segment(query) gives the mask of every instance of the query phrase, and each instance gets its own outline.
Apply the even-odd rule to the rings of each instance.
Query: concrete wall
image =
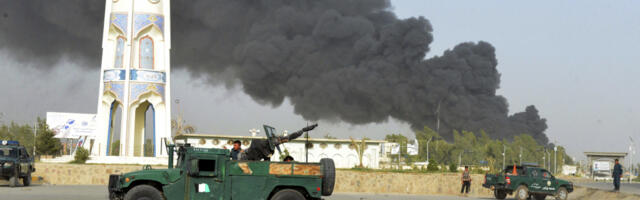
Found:
[[[337,173],[335,192],[351,192],[384,193],[421,194],[458,194],[460,191],[460,174],[448,173],[450,174],[423,174],[401,173],[371,172],[359,172],[347,170],[338,170]],[[59,185],[108,185],[108,174],[118,174],[142,169],[142,166],[136,165],[101,165],[95,164],[87,165],[48,163],[37,163],[34,176],[42,176],[44,183]],[[489,190],[482,188],[483,175],[472,175],[473,180],[471,188],[471,196],[486,196],[492,194]],[[154,166],[154,168],[165,168],[165,166]]]

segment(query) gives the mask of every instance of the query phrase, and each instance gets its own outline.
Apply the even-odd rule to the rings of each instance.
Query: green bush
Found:
[[[436,161],[432,159],[430,159],[427,167],[427,171],[432,172],[437,171],[439,170],[438,165]]]
[[[449,171],[452,172],[457,172],[458,170],[457,171],[458,166],[456,164],[452,163],[449,165]]]
[[[82,147],[79,147],[76,151],[74,158],[74,162],[73,160],[72,163],[82,164],[86,163],[86,162],[89,158],[89,151],[86,149]]]

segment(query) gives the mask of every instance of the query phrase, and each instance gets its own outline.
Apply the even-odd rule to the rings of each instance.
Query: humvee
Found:
[[[34,159],[29,155],[25,147],[20,145],[18,141],[10,141],[4,140],[0,142],[0,176],[4,179],[9,181],[10,187],[14,187],[18,185],[18,181],[21,177],[23,180],[23,185],[28,187],[31,183],[31,173],[35,171],[34,163]]]
[[[484,182],[482,186],[490,189],[494,191],[494,195],[496,199],[505,199],[508,194],[514,194],[515,199],[520,200],[530,199],[530,196],[537,200],[546,199],[547,196],[554,196],[556,200],[565,200],[568,198],[568,194],[573,191],[574,187],[572,182],[556,178],[548,171],[535,165],[510,165],[505,168],[505,170],[497,174],[486,174]]]
[[[153,169],[146,165],[143,170],[120,174],[112,174],[109,178],[108,190],[110,199],[136,200],[141,199],[156,200],[165,199],[169,200],[186,199],[253,199],[287,200],[308,199],[319,199],[323,196],[328,196],[332,194],[335,181],[335,166],[333,160],[328,158],[321,159],[319,163],[256,161],[231,160],[230,151],[226,149],[208,148],[200,148],[194,147],[189,144],[166,144],[169,156],[167,169]],[[178,155],[175,167],[173,163],[174,151]],[[267,140],[269,141],[276,136],[267,133]],[[273,145],[271,151],[278,145]],[[271,127],[265,126],[265,130]],[[268,133],[274,130],[267,130]]]

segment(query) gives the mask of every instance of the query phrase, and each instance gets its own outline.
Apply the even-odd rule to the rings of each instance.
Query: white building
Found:
[[[170,21],[170,0],[106,0],[105,18],[102,45],[103,49],[100,76],[99,99],[97,113],[97,131],[91,152],[91,156],[112,156],[117,151],[121,161],[125,157],[141,157],[145,155],[155,157],[167,157],[163,141],[171,137],[170,92],[170,50],[171,46]],[[147,142],[152,143],[152,152],[144,152],[144,145]],[[116,131],[120,132],[120,137],[116,137]],[[117,140],[121,145],[113,145]],[[84,147],[89,149],[87,142]]]
[[[305,151],[305,145],[306,139],[302,137],[288,143],[282,144],[281,147],[282,152],[286,149],[296,162],[304,162],[307,155],[308,155],[308,162],[318,162],[322,158],[332,158],[337,168],[351,168],[359,164],[359,160],[358,155],[350,139],[331,139],[309,138],[310,146],[306,155]],[[265,137],[243,136],[217,135],[203,134],[186,134],[173,137],[176,143],[189,143],[193,146],[207,148],[224,148],[231,149],[233,141],[238,140],[242,142],[244,150],[249,147],[252,139],[265,139]],[[383,150],[386,141],[378,140],[366,140],[366,149],[363,156],[363,166],[370,168],[380,168],[380,161],[385,160]],[[276,151],[271,160],[279,161],[280,157]],[[357,144],[362,140],[356,140]]]

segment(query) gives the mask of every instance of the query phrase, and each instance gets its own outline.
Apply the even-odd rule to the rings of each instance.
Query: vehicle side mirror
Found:
[[[186,163],[187,165],[187,171],[188,175],[193,176],[198,176],[199,172],[198,165],[198,160],[196,159],[191,159],[190,161]]]

